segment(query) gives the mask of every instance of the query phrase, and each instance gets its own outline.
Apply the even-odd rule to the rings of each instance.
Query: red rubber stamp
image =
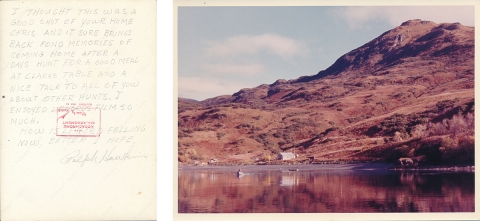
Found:
[[[99,137],[101,132],[101,108],[94,108],[90,106],[79,106],[75,107],[58,107],[57,110],[56,133],[57,136],[82,137]]]

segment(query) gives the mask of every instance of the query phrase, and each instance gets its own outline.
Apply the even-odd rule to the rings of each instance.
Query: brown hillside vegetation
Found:
[[[451,24],[437,24],[428,21],[410,20],[339,58],[333,65],[313,76],[306,76],[293,80],[279,80],[270,85],[261,85],[255,88],[243,89],[234,94],[211,98],[200,102],[179,98],[178,125],[178,160],[182,163],[205,162],[214,158],[223,164],[238,163],[274,162],[277,154],[284,151],[300,154],[296,161],[301,161],[313,156],[316,161],[375,161],[379,160],[396,162],[401,158],[417,159],[419,164],[431,165],[460,164],[473,164],[474,138],[474,28],[455,23]]]

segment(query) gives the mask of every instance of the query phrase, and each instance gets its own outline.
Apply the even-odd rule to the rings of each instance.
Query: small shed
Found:
[[[279,152],[277,159],[280,160],[291,160],[295,158],[295,155],[291,152],[281,152],[280,154]]]

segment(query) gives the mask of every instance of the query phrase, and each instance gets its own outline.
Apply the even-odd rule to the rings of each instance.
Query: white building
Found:
[[[277,159],[280,160],[291,160],[295,158],[295,155],[291,152],[281,152],[283,153],[279,153]]]

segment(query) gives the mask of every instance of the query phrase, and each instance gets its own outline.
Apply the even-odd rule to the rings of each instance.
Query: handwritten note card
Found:
[[[155,1],[24,1],[0,2],[0,100],[1,104],[0,121],[1,150],[0,154],[1,190],[1,219],[35,220],[40,219],[155,219],[156,215],[156,77],[155,52],[156,44]]]

